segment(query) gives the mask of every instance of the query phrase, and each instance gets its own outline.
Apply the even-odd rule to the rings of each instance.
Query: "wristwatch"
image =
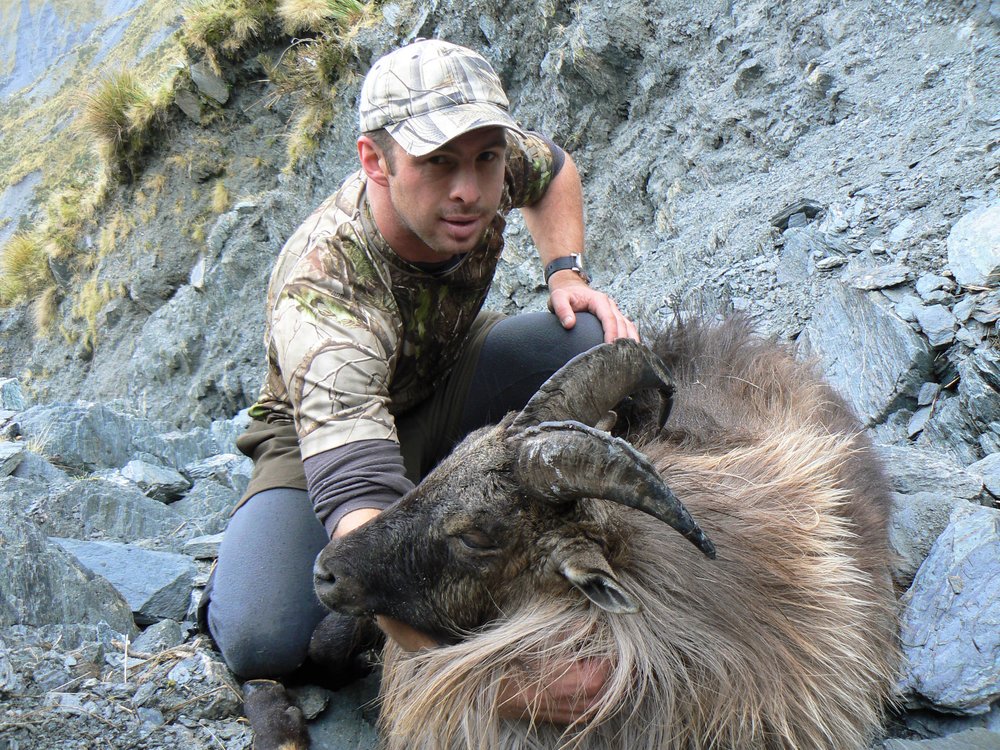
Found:
[[[546,265],[544,271],[544,280],[547,285],[551,276],[555,273],[562,270],[570,270],[578,274],[583,281],[589,284],[590,278],[582,266],[582,259],[580,253],[573,253],[567,256],[563,256],[555,259]]]

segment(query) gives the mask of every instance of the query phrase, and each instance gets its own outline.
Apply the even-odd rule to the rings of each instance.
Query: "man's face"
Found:
[[[439,260],[474,249],[495,216],[501,200],[505,168],[506,130],[500,127],[490,127],[471,131],[450,141],[438,149],[424,156],[414,158],[397,145],[393,145],[392,170],[387,179],[395,226],[386,235],[393,247],[401,256],[418,261]]]

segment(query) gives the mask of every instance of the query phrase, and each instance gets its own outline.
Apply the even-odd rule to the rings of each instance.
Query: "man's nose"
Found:
[[[478,176],[474,167],[469,166],[456,170],[453,182],[452,181],[451,199],[459,202],[470,204],[475,204],[480,199],[480,193]]]

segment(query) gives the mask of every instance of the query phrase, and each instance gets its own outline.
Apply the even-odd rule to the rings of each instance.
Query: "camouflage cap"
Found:
[[[440,40],[419,40],[379,58],[372,67],[363,84],[360,99],[360,130],[365,132],[384,128],[406,152],[413,156],[422,156],[438,148],[454,138],[477,128],[499,126],[522,132],[508,112],[509,103],[498,77],[488,62],[479,54],[467,48]]]

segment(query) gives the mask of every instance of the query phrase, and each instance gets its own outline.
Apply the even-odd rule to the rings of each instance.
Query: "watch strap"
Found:
[[[544,280],[547,285],[551,276],[555,273],[562,270],[571,270],[578,274],[586,283],[589,283],[589,277],[583,269],[581,255],[578,253],[573,253],[569,255],[559,257],[546,264],[544,271]]]

